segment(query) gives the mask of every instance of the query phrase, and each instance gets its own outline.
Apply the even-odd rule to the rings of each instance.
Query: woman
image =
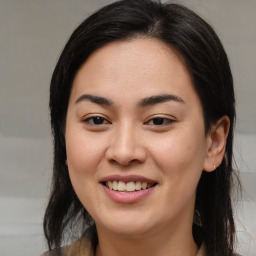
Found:
[[[52,77],[50,96],[51,121],[54,140],[54,169],[51,195],[44,219],[44,229],[49,248],[53,252],[44,255],[86,255],[90,256],[121,255],[154,255],[227,256],[234,255],[234,242],[235,230],[231,199],[232,175],[232,145],[235,114],[235,103],[232,76],[226,54],[216,34],[208,24],[193,12],[184,7],[174,4],[162,4],[156,1],[144,0],[129,0],[116,2],[103,8],[88,18],[73,32],[60,57]],[[82,233],[81,238],[73,244],[60,249],[67,230],[73,233]]]

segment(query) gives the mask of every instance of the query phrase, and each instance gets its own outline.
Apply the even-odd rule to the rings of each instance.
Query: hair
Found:
[[[54,161],[51,194],[44,218],[44,230],[49,249],[60,248],[66,229],[71,227],[78,216],[82,216],[82,223],[90,226],[94,225],[90,216],[79,200],[71,184],[66,163],[66,153],[64,133],[68,103],[74,77],[81,66],[94,51],[112,42],[130,40],[136,38],[153,38],[159,40],[177,51],[183,58],[192,79],[194,88],[200,99],[203,109],[205,132],[209,131],[211,125],[224,115],[228,116],[230,120],[230,128],[226,144],[225,155],[221,164],[213,173],[203,172],[197,188],[193,234],[195,241],[199,244],[204,241],[208,256],[227,256],[232,255],[234,250],[235,232],[231,195],[234,173],[232,166],[233,150],[233,130],[235,119],[235,101],[232,76],[228,59],[221,43],[213,28],[195,13],[183,6],[176,4],[163,4],[159,1],[147,0],[125,0],[115,2],[104,7],[89,17],[78,26],[72,34],[60,56],[52,76],[50,90],[50,100],[51,124],[54,143]],[[85,225],[80,225],[80,232],[85,232]]]

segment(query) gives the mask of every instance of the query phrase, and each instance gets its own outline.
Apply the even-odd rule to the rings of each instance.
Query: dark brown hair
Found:
[[[59,248],[63,238],[64,230],[71,225],[81,215],[83,222],[92,225],[91,218],[77,197],[72,187],[65,162],[66,158],[66,153],[64,133],[68,102],[74,78],[78,70],[92,52],[109,43],[120,40],[127,40],[138,37],[146,37],[158,39],[175,49],[182,55],[192,78],[193,84],[202,104],[204,113],[205,131],[209,130],[211,124],[226,114],[230,119],[230,129],[227,141],[225,155],[221,165],[212,173],[203,172],[197,188],[195,211],[195,222],[193,228],[194,239],[199,245],[203,239],[209,256],[228,256],[233,254],[233,249],[235,230],[231,198],[231,192],[233,172],[232,164],[233,148],[233,129],[235,118],[235,102],[232,76],[227,56],[219,39],[211,26],[191,10],[176,4],[163,4],[159,1],[145,0],[128,0],[119,1],[104,7],[85,20],[73,33],[67,43],[58,61],[51,80],[50,98],[51,123],[54,142],[54,162],[51,194],[44,218],[44,232],[50,249]],[[84,230],[74,230],[74,232],[83,232]],[[79,227],[84,229],[84,224]]]

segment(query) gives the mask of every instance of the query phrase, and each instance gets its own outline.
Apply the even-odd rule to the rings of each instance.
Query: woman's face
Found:
[[[155,234],[164,228],[169,231],[179,226],[192,227],[196,188],[207,159],[208,137],[205,133],[203,116],[201,103],[193,88],[189,74],[178,54],[163,43],[152,39],[135,39],[130,41],[111,43],[94,52],[80,68],[75,78],[70,97],[66,122],[66,130],[65,134],[67,155],[67,163],[72,184],[79,199],[95,221],[98,229],[125,235],[136,235]]]

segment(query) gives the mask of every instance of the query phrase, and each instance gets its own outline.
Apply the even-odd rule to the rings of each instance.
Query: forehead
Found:
[[[146,38],[140,38],[127,41],[121,41],[113,42],[93,52],[80,68],[75,78],[73,85],[71,98],[83,93],[100,93],[105,96],[112,93],[111,98],[117,96],[120,100],[120,95],[124,98],[129,96],[141,98],[155,94],[164,93],[181,94],[184,98],[189,98],[191,94],[195,94],[190,75],[181,56],[173,49],[159,40]]]

